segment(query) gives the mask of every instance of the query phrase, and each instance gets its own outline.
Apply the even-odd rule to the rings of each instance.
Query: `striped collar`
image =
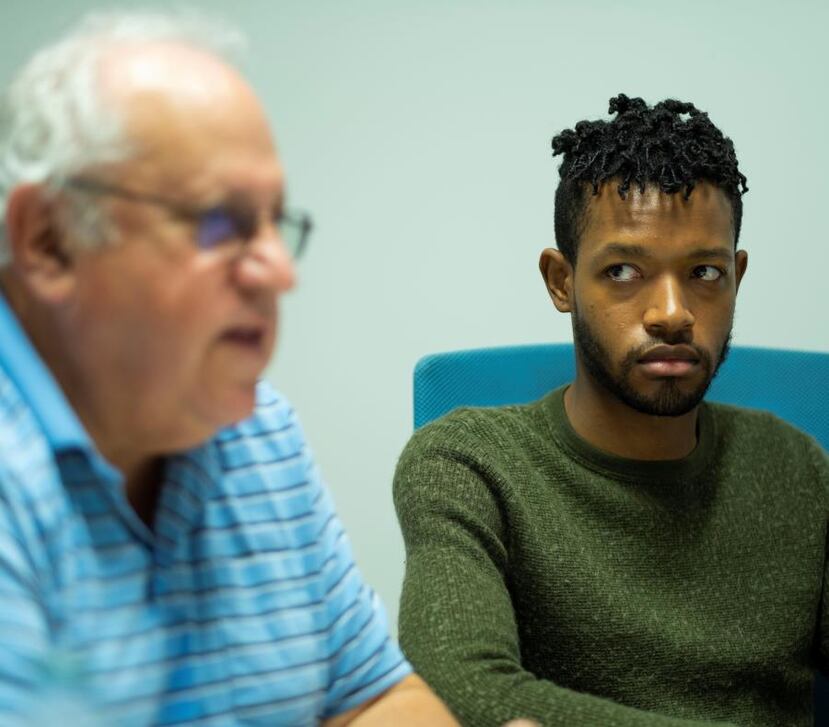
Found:
[[[38,354],[4,296],[0,293],[0,366],[18,389],[38,420],[51,449],[56,453],[79,449],[88,453],[95,451],[93,444],[48,368]]]

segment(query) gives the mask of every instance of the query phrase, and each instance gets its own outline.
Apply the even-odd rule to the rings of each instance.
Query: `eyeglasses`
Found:
[[[259,230],[260,216],[254,207],[230,202],[206,208],[191,206],[156,195],[140,192],[85,177],[72,177],[63,185],[75,190],[89,194],[113,196],[129,201],[162,207],[174,215],[194,223],[197,231],[196,240],[199,249],[211,250],[236,241],[250,242]],[[305,250],[312,227],[311,217],[305,213],[278,209],[273,212],[272,221],[289,253],[294,259],[298,259]]]

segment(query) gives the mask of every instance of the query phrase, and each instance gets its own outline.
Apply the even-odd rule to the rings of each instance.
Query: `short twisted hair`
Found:
[[[656,185],[663,193],[672,194],[682,191],[687,200],[697,183],[704,181],[719,186],[731,201],[735,247],[739,236],[742,214],[742,194],[748,190],[746,177],[739,171],[733,143],[710,120],[707,114],[690,103],[668,99],[650,107],[641,99],[620,94],[609,101],[609,113],[617,115],[612,120],[580,121],[571,129],[564,130],[552,139],[553,156],[564,155],[559,170],[560,179],[555,196],[555,233],[559,249],[572,264],[576,263],[579,238],[584,229],[589,196],[598,194],[600,185],[612,181],[616,182],[619,195],[624,199],[633,183],[643,192],[647,185]]]

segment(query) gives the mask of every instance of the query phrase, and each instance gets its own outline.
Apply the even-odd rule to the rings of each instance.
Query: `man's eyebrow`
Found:
[[[733,253],[722,248],[718,247],[719,248],[699,248],[694,250],[688,254],[687,258],[691,260],[716,259],[726,262],[731,262],[733,259]]]
[[[650,258],[654,257],[653,253],[641,245],[620,243],[613,242],[607,244],[598,251],[598,256],[615,255],[630,258]],[[686,255],[686,259],[691,260],[717,259],[726,262],[731,262],[733,258],[732,253],[720,247],[713,248],[697,248]]]
[[[232,189],[226,195],[223,201],[226,204],[244,206],[253,206],[252,196],[248,190],[244,189]],[[285,204],[285,189],[280,189],[273,194],[267,202],[267,208],[274,210],[282,210]]]

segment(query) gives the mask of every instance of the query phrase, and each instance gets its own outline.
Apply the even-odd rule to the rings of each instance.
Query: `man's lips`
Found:
[[[261,325],[255,325],[251,326],[238,326],[227,329],[221,336],[221,339],[239,345],[247,347],[258,348],[262,345],[266,337],[266,327]]]
[[[700,357],[693,347],[682,345],[658,345],[645,353],[638,361],[644,372],[652,377],[679,377],[687,375],[694,371],[699,365]]]

